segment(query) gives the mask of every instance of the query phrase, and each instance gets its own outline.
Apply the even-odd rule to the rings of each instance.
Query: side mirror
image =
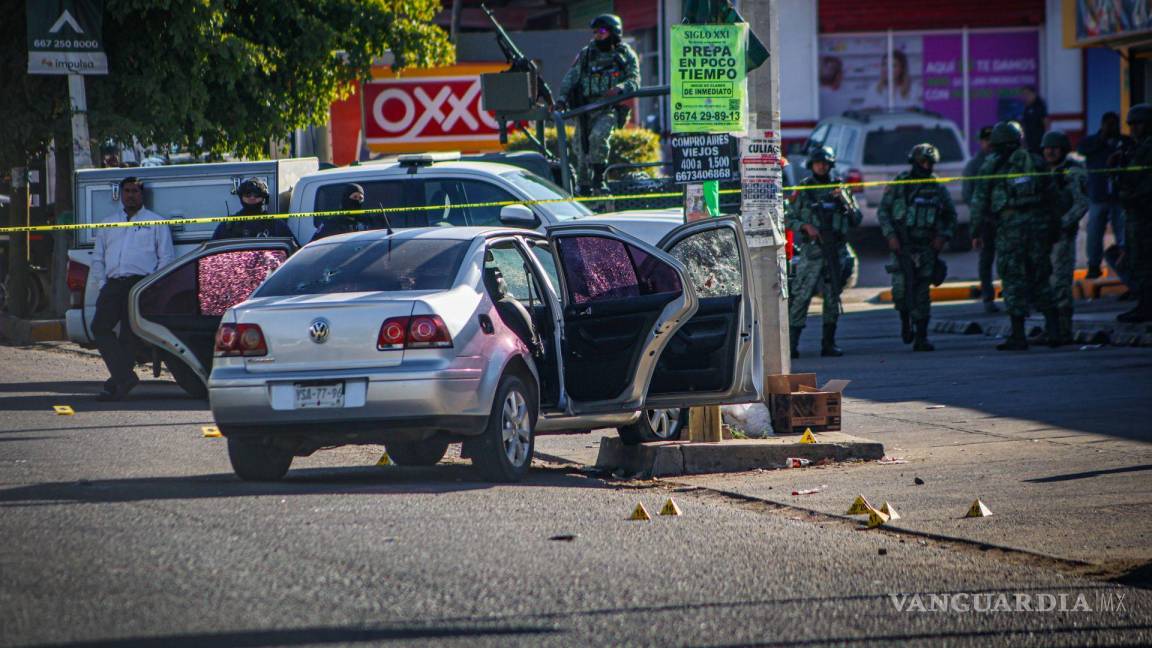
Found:
[[[501,208],[500,215],[500,221],[504,226],[528,229],[535,229],[539,224],[539,220],[530,208],[524,205],[507,205]]]

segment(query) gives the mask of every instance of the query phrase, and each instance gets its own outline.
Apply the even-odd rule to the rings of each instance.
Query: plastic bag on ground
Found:
[[[770,413],[767,407],[762,403],[756,403],[729,405],[721,407],[723,423],[743,431],[748,438],[763,438],[773,436],[774,432],[772,426]]]

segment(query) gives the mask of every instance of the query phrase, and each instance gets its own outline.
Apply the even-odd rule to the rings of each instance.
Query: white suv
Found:
[[[969,158],[962,134],[954,122],[935,113],[916,111],[850,111],[841,116],[821,120],[805,144],[805,153],[817,146],[830,146],[837,156],[836,166],[842,178],[849,182],[865,182],[890,180],[909,168],[907,154],[918,143],[931,143],[940,151],[941,159],[935,170],[938,176],[960,177]],[[864,215],[863,226],[879,226],[876,213],[886,186],[881,185],[855,189]],[[969,220],[967,205],[962,205],[960,182],[946,185],[957,207],[960,226],[966,227]],[[809,175],[801,160],[796,172]],[[964,238],[959,231],[956,238]]]

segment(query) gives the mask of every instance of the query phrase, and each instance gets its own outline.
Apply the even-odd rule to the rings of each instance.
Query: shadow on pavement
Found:
[[[1045,483],[1069,481],[1094,477],[1104,475],[1152,470],[1152,465],[1148,464],[1125,467],[1090,471],[1025,480],[1025,482],[1034,483]]]
[[[51,644],[39,644],[38,648],[58,647],[81,648],[114,645],[130,648],[197,648],[210,645],[256,648],[266,646],[282,646],[376,642],[404,640],[430,640],[451,638],[544,635],[561,632],[553,628],[522,626],[495,628],[479,628],[439,626],[382,628],[325,627],[185,634],[152,637],[124,638]]]
[[[451,464],[431,467],[389,467],[359,466],[343,468],[311,468],[291,470],[282,482],[244,482],[229,473],[182,477],[166,477],[58,482],[35,484],[0,491],[0,507],[60,503],[113,503],[167,500],[185,500],[267,496],[368,494],[389,495],[440,493],[486,489],[499,486],[514,487],[609,488],[599,481],[554,470],[534,468],[523,482],[515,484],[499,484],[481,481],[478,472],[470,465]]]
[[[143,380],[124,400],[115,402],[97,402],[96,397],[102,389],[102,381],[63,381],[47,383],[0,383],[0,411],[22,411],[51,410],[53,405],[65,404],[82,407],[89,411],[137,410],[160,411],[185,411],[208,410],[208,400],[192,399],[174,382],[160,380]],[[21,394],[17,396],[6,396],[13,393]]]

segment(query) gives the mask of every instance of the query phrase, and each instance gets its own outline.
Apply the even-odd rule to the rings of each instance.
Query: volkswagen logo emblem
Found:
[[[330,323],[325,319],[319,318],[311,322],[309,329],[309,334],[312,341],[318,344],[321,344],[327,341],[330,330]]]

